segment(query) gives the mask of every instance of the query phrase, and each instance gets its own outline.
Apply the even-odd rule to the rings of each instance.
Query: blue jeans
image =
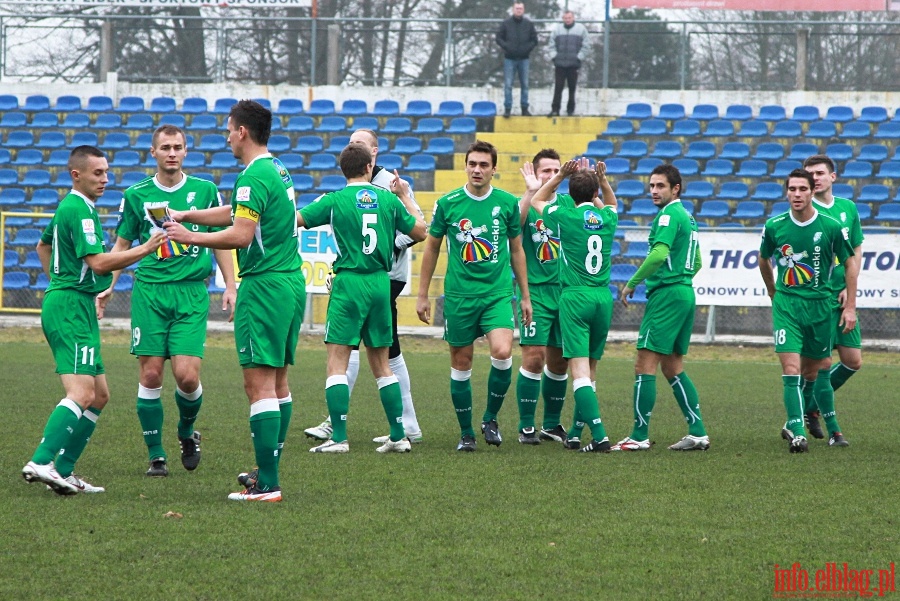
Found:
[[[528,79],[529,59],[504,59],[504,105],[506,109],[511,109],[513,103],[512,98],[512,87],[514,78],[517,72],[521,89],[520,105],[524,107],[528,106]]]

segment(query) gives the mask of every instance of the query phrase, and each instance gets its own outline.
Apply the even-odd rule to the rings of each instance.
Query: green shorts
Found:
[[[814,300],[780,292],[775,295],[772,301],[773,329],[776,353],[798,353],[802,356],[813,359],[823,359],[832,355],[835,326],[833,305],[830,299]]]
[[[368,273],[364,274],[342,270],[334,278],[327,310],[325,330],[325,342],[339,345],[356,346],[362,341],[368,348],[392,347],[393,339],[390,280],[387,272]]]
[[[444,296],[444,339],[450,346],[463,347],[473,344],[476,339],[495,329],[508,329],[513,330],[515,326],[510,293],[506,292],[497,295],[481,298],[456,297]]]
[[[167,284],[153,284],[135,280],[131,298],[131,318],[132,338],[131,353],[138,356],[169,357],[178,355],[203,358],[209,309],[209,293],[203,281],[192,281]]]
[[[301,272],[291,273],[275,273],[243,277],[238,289],[234,320],[234,328],[236,347],[240,364],[244,368],[269,367],[280,368],[293,363],[300,326],[305,312],[305,281]]]
[[[674,284],[655,289],[649,295],[639,332],[637,349],[646,349],[664,355],[687,355],[694,322],[696,302],[693,287],[689,285]]]
[[[563,289],[560,301],[560,317],[563,345],[563,357],[567,359],[587,357],[597,360],[602,358],[610,327],[614,303],[609,288],[605,286],[596,288],[579,286]]]
[[[520,345],[550,346],[561,349],[562,341],[560,326],[560,301],[561,287],[557,285],[538,285],[530,287],[531,300],[533,311],[533,316],[530,324],[522,324],[521,318],[519,319],[520,329]],[[521,317],[520,309],[517,314]]]
[[[94,300],[94,295],[76,291],[63,289],[48,292],[43,299],[41,317],[42,329],[52,351],[56,365],[56,374],[71,374],[97,376],[105,373],[101,352],[99,328]]]
[[[861,333],[859,317],[857,313],[857,320],[854,329],[844,335],[843,328],[840,324],[842,313],[842,309],[836,309],[834,319],[835,329],[833,345],[835,347],[841,346],[850,348],[861,349]]]

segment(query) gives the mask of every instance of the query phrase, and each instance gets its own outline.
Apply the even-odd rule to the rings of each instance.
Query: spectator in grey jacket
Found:
[[[518,74],[521,90],[520,100],[522,115],[527,117],[531,115],[528,109],[528,80],[529,56],[538,43],[537,33],[533,22],[524,16],[525,9],[523,2],[515,2],[513,6],[512,15],[502,22],[496,34],[496,41],[504,52],[504,117],[510,117],[512,105],[512,87],[514,75]]]
[[[590,41],[587,29],[581,24],[575,22],[575,16],[573,12],[567,10],[563,15],[563,22],[557,25],[553,32],[551,40],[552,49],[551,58],[555,67],[555,85],[551,111],[548,117],[560,116],[561,101],[563,86],[567,84],[568,90],[567,115],[572,116],[575,110],[575,91],[579,69],[588,52]]]

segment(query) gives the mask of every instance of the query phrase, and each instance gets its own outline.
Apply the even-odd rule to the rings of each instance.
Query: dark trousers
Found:
[[[555,67],[555,82],[554,93],[552,103],[552,111],[556,112],[560,112],[562,94],[564,85],[568,85],[568,92],[567,113],[571,115],[575,109],[575,91],[577,83],[578,73],[578,67]]]

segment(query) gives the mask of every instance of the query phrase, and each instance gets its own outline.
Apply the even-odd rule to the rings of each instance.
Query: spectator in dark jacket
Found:
[[[572,116],[575,109],[575,92],[579,69],[588,52],[590,41],[587,29],[581,24],[575,22],[574,12],[568,11],[563,14],[563,22],[557,25],[553,32],[551,40],[552,49],[551,58],[555,67],[555,84],[550,117],[559,116],[560,112],[563,87],[567,83],[568,89],[567,115]]]
[[[520,100],[522,115],[527,116],[531,115],[528,109],[528,80],[529,56],[537,44],[537,33],[533,22],[524,16],[525,9],[523,2],[515,2],[512,8],[512,15],[502,22],[496,34],[496,40],[504,52],[504,117],[510,117],[512,105],[512,88],[514,75],[518,74],[521,90]]]

